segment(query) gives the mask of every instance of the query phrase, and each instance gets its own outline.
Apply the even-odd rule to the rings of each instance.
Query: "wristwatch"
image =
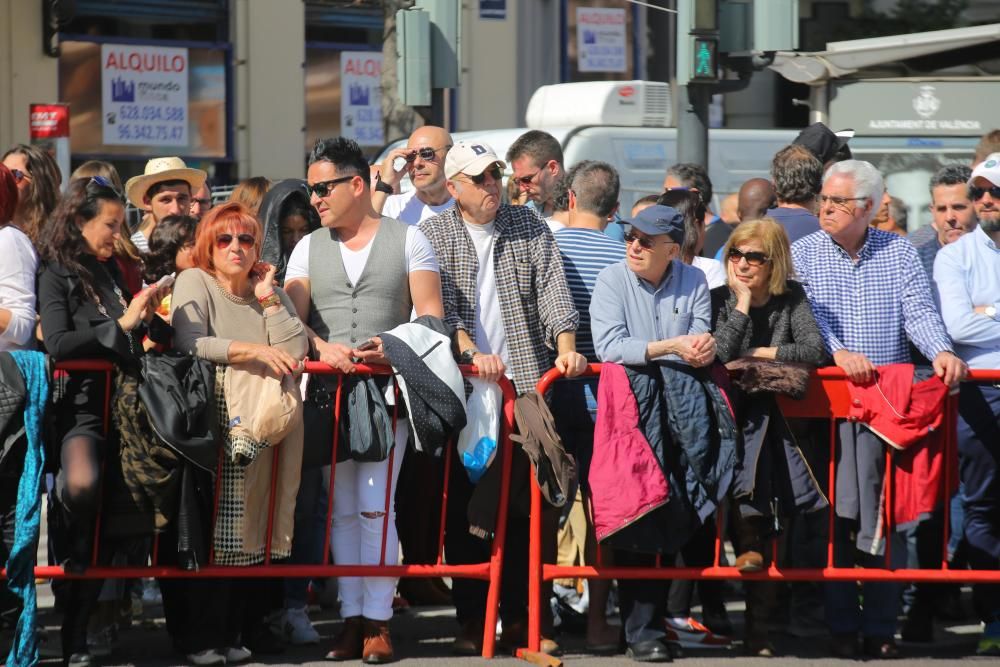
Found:
[[[394,194],[394,188],[389,184],[385,182],[380,179],[378,179],[375,185],[375,190],[390,195]]]
[[[473,348],[468,348],[462,352],[459,356],[459,362],[462,364],[472,364],[476,355],[481,353]]]
[[[996,306],[991,305],[984,308],[984,314],[989,317],[993,319],[997,319],[997,311],[998,313]]]

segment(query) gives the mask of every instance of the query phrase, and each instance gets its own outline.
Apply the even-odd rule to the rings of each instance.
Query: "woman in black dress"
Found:
[[[132,296],[125,288],[113,257],[115,243],[122,234],[125,211],[122,197],[105,178],[97,177],[73,181],[51,219],[44,227],[38,249],[42,265],[38,282],[38,298],[44,347],[55,361],[98,359],[109,360],[122,372],[137,376],[143,336],[148,332],[154,340],[170,332],[167,325],[153,319],[153,311],[161,296],[154,286]],[[108,439],[105,427],[105,374],[100,372],[71,372],[55,406],[56,442],[52,455],[59,465],[55,493],[59,506],[59,522],[66,527],[62,535],[52,535],[65,541],[58,557],[68,569],[83,570],[91,559],[94,524],[101,490],[102,461],[112,464],[118,460],[106,451]],[[62,632],[64,658],[72,665],[91,665],[86,643],[86,624],[100,588],[101,581],[73,581],[68,586]]]

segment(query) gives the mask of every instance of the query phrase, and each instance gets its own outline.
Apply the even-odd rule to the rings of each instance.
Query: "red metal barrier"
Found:
[[[61,566],[35,566],[35,577],[50,579],[104,579],[154,577],[159,578],[366,577],[444,577],[478,579],[489,582],[484,623],[483,657],[493,657],[504,544],[506,535],[512,448],[510,437],[513,429],[515,392],[512,383],[505,377],[499,383],[503,398],[503,414],[500,437],[501,486],[495,533],[489,560],[483,563],[452,565],[443,564],[444,527],[446,522],[450,462],[454,447],[452,442],[446,447],[444,489],[441,507],[441,527],[438,537],[437,559],[434,564],[410,565],[385,565],[386,532],[392,499],[390,491],[391,474],[386,489],[386,508],[382,537],[380,565],[329,564],[329,551],[336,455],[330,473],[323,563],[314,565],[275,565],[270,563],[271,538],[278,464],[273,464],[264,565],[253,566],[222,566],[214,564],[214,554],[210,552],[209,564],[194,572],[157,564],[158,539],[154,539],[151,566],[96,566],[100,539],[95,539],[91,565],[83,574],[66,573]],[[104,429],[109,428],[112,368],[109,362],[80,360],[58,363],[56,369],[68,372],[102,372],[106,374]],[[338,418],[343,375],[325,363],[306,362],[305,373],[340,376],[335,400],[332,404],[335,423]],[[392,371],[387,367],[373,367],[357,364],[355,373],[387,375]],[[337,451],[339,430],[333,429],[332,453]],[[473,366],[462,366],[463,376],[475,375]],[[100,535],[100,510],[94,533]],[[217,511],[219,498],[217,482],[215,504]],[[6,576],[5,570],[0,570],[0,577]],[[280,446],[274,456],[280,456]],[[220,450],[220,474],[222,457]]]
[[[805,398],[799,401],[779,396],[779,406],[785,417],[830,419],[831,444],[829,468],[830,534],[826,568],[783,568],[778,565],[776,549],[769,567],[759,573],[743,574],[734,567],[719,565],[722,542],[720,517],[716,537],[714,564],[708,567],[661,567],[657,557],[657,567],[620,567],[596,565],[584,566],[562,566],[542,562],[542,496],[534,475],[531,476],[531,503],[529,549],[529,583],[528,653],[539,652],[541,637],[541,608],[548,602],[541,599],[543,582],[559,578],[616,579],[712,579],[866,581],[947,582],[979,582],[1000,583],[1000,570],[949,570],[947,562],[947,547],[940,569],[837,568],[833,566],[833,536],[835,473],[836,421],[849,416],[850,396],[846,376],[840,368],[830,367],[816,370]],[[955,432],[957,412],[957,394],[951,394],[946,401],[946,431],[943,479],[947,481],[957,463]],[[535,387],[543,396],[562,375],[556,368],[543,376]],[[969,381],[1000,382],[1000,370],[970,372]],[[886,451],[887,507],[892,507],[893,483],[891,451]],[[943,539],[946,547],[948,538],[948,504],[947,499],[944,503]],[[585,374],[591,376],[600,374],[601,364],[590,364]],[[893,529],[890,510],[884,534],[889,535]],[[890,562],[890,540],[886,538],[886,564]]]

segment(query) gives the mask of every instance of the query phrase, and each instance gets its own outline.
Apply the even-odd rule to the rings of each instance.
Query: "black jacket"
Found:
[[[283,284],[288,261],[293,248],[285,248],[282,239],[280,225],[282,213],[286,203],[298,199],[308,214],[309,232],[320,228],[320,221],[317,213],[310,203],[310,196],[306,186],[306,182],[300,179],[286,179],[273,185],[263,197],[258,216],[264,231],[264,235],[261,252],[261,261],[270,263],[277,267],[276,278],[279,284]]]

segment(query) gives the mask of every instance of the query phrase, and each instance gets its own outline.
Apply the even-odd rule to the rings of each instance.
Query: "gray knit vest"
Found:
[[[412,305],[405,252],[407,225],[395,219],[382,217],[363,271],[356,284],[351,283],[345,271],[339,241],[334,230],[322,228],[311,233],[309,252],[309,271],[311,303],[308,323],[311,329],[328,342],[341,343],[353,348],[379,333],[387,331],[410,320]]]

